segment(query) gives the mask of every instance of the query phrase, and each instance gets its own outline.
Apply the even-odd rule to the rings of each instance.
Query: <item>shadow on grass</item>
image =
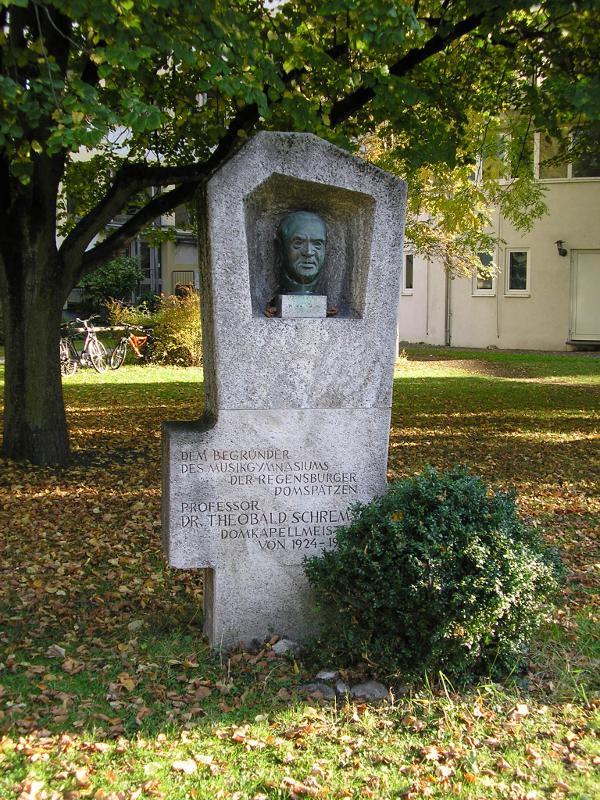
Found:
[[[231,667],[208,650],[201,637],[202,580],[199,572],[174,572],[165,565],[160,546],[160,426],[163,421],[199,418],[202,405],[202,385],[194,381],[146,382],[128,382],[124,373],[118,383],[65,381],[65,394],[75,454],[73,466],[60,471],[6,463],[0,482],[5,496],[0,521],[7,532],[1,543],[0,614],[4,695],[0,730],[92,733],[96,726],[103,737],[138,732],[143,736],[193,725],[240,722],[252,712],[288,707],[289,700],[278,700],[278,691],[300,681],[289,661],[260,659],[254,664],[244,660]],[[392,477],[413,472],[429,462],[445,468],[462,461],[488,479],[517,487],[529,512],[570,530],[574,550],[568,557],[578,560],[596,509],[594,478],[599,471],[591,449],[597,422],[597,398],[588,388],[493,381],[486,377],[400,378],[395,382],[389,465]],[[593,685],[584,677],[583,691]]]
[[[518,486],[541,480],[558,486],[565,481],[584,485],[598,476],[600,468],[593,455],[598,429],[598,392],[588,387],[524,384],[517,381],[500,382],[478,377],[455,377],[451,378],[400,378],[395,381],[391,431],[389,468],[393,476],[412,472],[429,462],[445,468],[461,461],[490,478]]]

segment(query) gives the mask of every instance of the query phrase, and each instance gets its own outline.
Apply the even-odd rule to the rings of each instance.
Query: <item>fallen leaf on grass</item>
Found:
[[[529,714],[529,709],[526,704],[520,703],[515,706],[510,712],[508,716],[510,720],[515,721],[519,721]]]
[[[281,788],[288,790],[293,797],[298,796],[318,797],[322,791],[318,785],[309,785],[308,782],[303,783],[291,777],[283,777],[281,784]]]
[[[196,772],[197,768],[197,762],[193,759],[189,759],[185,760],[177,760],[172,763],[172,769],[177,772],[182,772],[186,774],[192,774]]]
[[[414,732],[419,732],[425,729],[426,725],[423,721],[412,715],[406,715],[402,720],[402,724],[406,726],[411,728]]]
[[[527,744],[525,749],[526,751],[528,760],[536,766],[541,766],[542,762],[542,755],[532,744]]]
[[[127,691],[132,692],[136,685],[135,679],[130,676],[127,672],[123,672],[118,675],[118,681]]]
[[[214,759],[213,755],[194,754],[194,760],[198,763],[205,766],[209,766],[213,763]]]
[[[91,782],[88,771],[86,767],[81,767],[75,770],[74,775],[76,781],[80,787],[84,788],[89,786]]]
[[[62,664],[62,670],[69,674],[74,675],[82,671],[86,666],[82,663],[70,658],[66,658]]]
[[[246,737],[248,726],[244,726],[239,728],[234,729],[230,737],[234,742],[243,743],[246,741]]]
[[[140,725],[143,720],[144,719],[152,714],[152,710],[146,706],[142,706],[138,711],[135,718],[136,724]]]
[[[451,767],[444,764],[436,763],[435,766],[437,772],[442,779],[443,780],[447,780],[450,776],[454,774],[455,770]]]
[[[110,745],[105,742],[95,742],[90,745],[90,749],[94,750],[95,752],[104,753],[108,752],[110,749]]]
[[[46,657],[51,658],[58,658],[65,659],[66,652],[64,648],[56,644],[52,644],[46,649],[45,653]]]
[[[321,759],[313,764],[311,768],[311,774],[321,778],[325,778],[326,774],[327,761],[325,759]]]
[[[430,745],[422,748],[422,754],[426,760],[437,761],[441,758],[441,754],[438,749],[435,745]]]
[[[47,795],[44,791],[44,782],[36,780],[26,780],[19,786],[20,793],[18,796],[18,800],[41,800],[42,796]]]

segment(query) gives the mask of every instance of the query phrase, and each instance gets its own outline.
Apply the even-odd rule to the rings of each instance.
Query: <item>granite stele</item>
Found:
[[[226,647],[276,634],[299,641],[317,630],[315,614],[303,569],[303,559],[336,546],[336,528],[349,522],[353,503],[367,501],[385,490],[387,457],[406,189],[404,182],[310,134],[258,133],[210,179],[200,201],[199,218],[205,222],[200,237],[206,411],[199,422],[166,424],[164,434],[164,547],[172,567],[205,569],[205,632],[214,647]]]

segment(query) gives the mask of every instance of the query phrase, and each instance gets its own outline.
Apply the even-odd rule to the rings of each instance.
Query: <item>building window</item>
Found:
[[[572,139],[575,152],[571,166],[572,177],[576,178],[581,177],[600,177],[600,125],[596,124],[582,130],[573,132]]]
[[[174,270],[172,273],[172,293],[177,295],[178,289],[181,291],[181,287],[186,288],[193,288],[197,290],[199,286],[197,274],[196,270]]]
[[[478,167],[476,171],[476,179],[481,179],[506,181],[524,174],[531,175],[533,171],[534,143],[534,134],[528,130],[516,130],[512,133],[505,131],[497,131],[490,134],[483,146]]]
[[[413,254],[406,254],[405,259],[403,277],[402,294],[413,294],[413,262],[414,258]]]
[[[600,178],[600,125],[592,125],[588,127],[572,131],[570,137],[572,160],[568,162],[560,158],[560,144],[558,140],[542,133],[538,134],[537,159],[537,174],[539,179],[546,180],[586,178]]]
[[[191,225],[189,209],[187,205],[181,205],[176,208],[174,214],[175,224],[176,228],[181,229],[188,229]]]
[[[496,281],[493,272],[494,266],[491,254],[487,253],[479,253],[478,256],[481,263],[481,267],[477,269],[477,273],[473,278],[473,283],[472,292],[473,296],[495,296],[496,292]]]
[[[530,269],[529,252],[525,250],[515,250],[506,250],[506,295],[527,296],[530,294]]]
[[[540,132],[539,142],[538,175],[540,179],[564,179],[568,178],[568,165],[566,162],[557,160],[559,155],[560,150],[559,141]]]

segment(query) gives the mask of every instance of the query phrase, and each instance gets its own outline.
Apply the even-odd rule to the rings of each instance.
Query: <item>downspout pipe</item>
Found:
[[[452,279],[450,274],[446,271],[445,298],[445,346],[451,346],[452,333],[451,331],[452,309],[451,304],[452,300],[451,281]]]

